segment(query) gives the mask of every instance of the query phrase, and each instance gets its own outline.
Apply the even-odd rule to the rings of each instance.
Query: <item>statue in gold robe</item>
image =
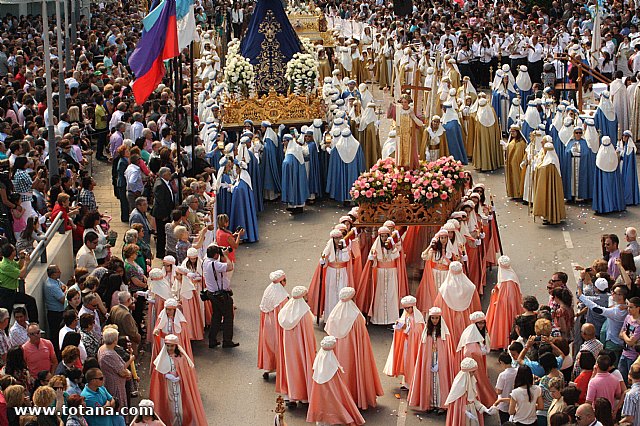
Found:
[[[416,168],[418,164],[418,147],[416,141],[417,132],[416,131],[416,126],[422,129],[425,125],[415,114],[410,105],[411,99],[409,95],[403,94],[400,99],[400,103],[395,107],[395,118],[397,129],[397,137],[396,164],[399,166]]]

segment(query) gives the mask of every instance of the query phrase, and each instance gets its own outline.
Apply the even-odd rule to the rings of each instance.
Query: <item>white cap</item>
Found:
[[[178,306],[178,301],[174,298],[170,298],[166,300],[164,304],[165,308],[168,307],[173,308],[177,308]]]
[[[343,287],[339,292],[339,296],[340,300],[344,301],[352,299],[355,295],[356,291],[354,288],[350,287]]]
[[[192,247],[190,247],[187,251],[187,257],[198,257],[198,251],[196,248]]]
[[[305,295],[307,294],[308,290],[306,287],[302,286],[295,286],[292,290],[291,294],[293,298],[301,298]]]
[[[326,350],[330,350],[334,348],[337,342],[337,339],[333,336],[325,336],[321,341],[320,345],[322,349]]]
[[[406,296],[404,296],[401,300],[401,306],[404,307],[411,307],[416,305],[417,301],[417,300],[414,296],[408,295]]]
[[[597,288],[601,291],[604,291],[608,289],[609,288],[609,284],[607,280],[604,278],[598,278],[594,283],[596,287]]]
[[[274,283],[280,282],[286,278],[286,273],[282,270],[278,270],[271,272],[269,275],[270,281]]]
[[[154,268],[150,270],[149,274],[149,278],[152,280],[159,280],[163,278],[164,278],[164,273],[161,269],[157,268]]]
[[[505,255],[503,255],[499,257],[498,262],[499,265],[504,267],[508,267],[511,265],[511,261],[509,257]]]
[[[435,306],[431,308],[430,308],[428,312],[428,315],[431,316],[440,316],[442,315],[442,311],[440,307]]]
[[[472,313],[471,313],[469,317],[470,321],[474,323],[487,320],[485,314],[481,311],[477,311]]]
[[[477,369],[478,365],[476,361],[472,358],[467,357],[463,359],[460,365],[462,371],[472,371]]]
[[[342,236],[342,232],[336,229],[334,229],[330,231],[330,238],[341,238]]]

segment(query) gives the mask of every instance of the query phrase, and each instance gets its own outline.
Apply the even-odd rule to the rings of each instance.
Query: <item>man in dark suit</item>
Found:
[[[151,214],[155,218],[156,222],[157,239],[156,256],[161,259],[165,256],[165,247],[166,243],[165,224],[170,221],[170,214],[175,207],[174,194],[170,185],[171,173],[170,169],[166,167],[161,167],[158,173],[158,177],[153,187],[154,201]]]

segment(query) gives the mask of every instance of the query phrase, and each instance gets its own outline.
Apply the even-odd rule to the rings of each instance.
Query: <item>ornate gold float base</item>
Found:
[[[293,14],[288,14],[288,18],[299,37],[306,37],[314,43],[319,41],[324,47],[335,47],[335,40],[332,33],[328,31],[328,26],[326,18],[323,13],[303,14],[291,13]]]
[[[449,200],[435,203],[427,207],[421,204],[417,204],[411,203],[407,197],[403,195],[396,196],[391,202],[385,203],[361,203],[359,206],[358,217],[356,226],[363,227],[381,226],[385,221],[390,220],[394,221],[397,226],[407,226],[411,225],[428,226],[441,226],[449,219],[450,215],[456,208],[460,202],[461,198],[461,192],[455,191]]]
[[[238,100],[230,99],[225,101],[223,113],[223,128],[242,127],[245,120],[249,119],[257,124],[264,120],[268,120],[273,124],[309,124],[316,118],[322,117],[321,100],[316,96],[300,96],[293,94],[285,96],[272,91],[267,95]]]

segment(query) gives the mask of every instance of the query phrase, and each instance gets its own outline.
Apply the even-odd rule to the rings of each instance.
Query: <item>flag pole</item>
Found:
[[[195,122],[195,102],[194,79],[195,74],[194,69],[194,58],[195,50],[194,41],[192,40],[190,44],[190,53],[189,57],[190,61],[190,103],[191,111],[190,111],[192,142],[192,169],[195,173],[195,165],[196,155],[195,151],[196,143],[197,128]]]
[[[65,83],[64,62],[62,40],[62,34],[61,27],[64,25],[61,18],[61,9],[59,0],[55,0],[56,26],[57,40],[58,73],[58,84],[59,106],[59,111],[60,115],[67,112]]]
[[[59,175],[54,127],[53,122],[53,104],[52,81],[51,72],[45,73],[46,83],[46,87],[47,109],[49,118],[49,122],[47,127],[48,133],[47,137],[49,144],[49,179],[51,185],[52,183],[53,177]],[[51,70],[49,31],[47,0],[42,0],[42,12],[44,49],[43,54],[44,56],[45,68]]]
[[[174,128],[176,132],[176,139],[178,167],[178,180],[177,184],[178,190],[178,200],[181,205],[182,201],[182,194],[181,181],[183,174],[181,159],[182,148],[181,141],[180,118],[180,113],[179,111],[182,104],[181,99],[181,86],[180,82],[181,72],[181,67],[180,54],[172,59],[174,74],[174,81],[175,107]]]

